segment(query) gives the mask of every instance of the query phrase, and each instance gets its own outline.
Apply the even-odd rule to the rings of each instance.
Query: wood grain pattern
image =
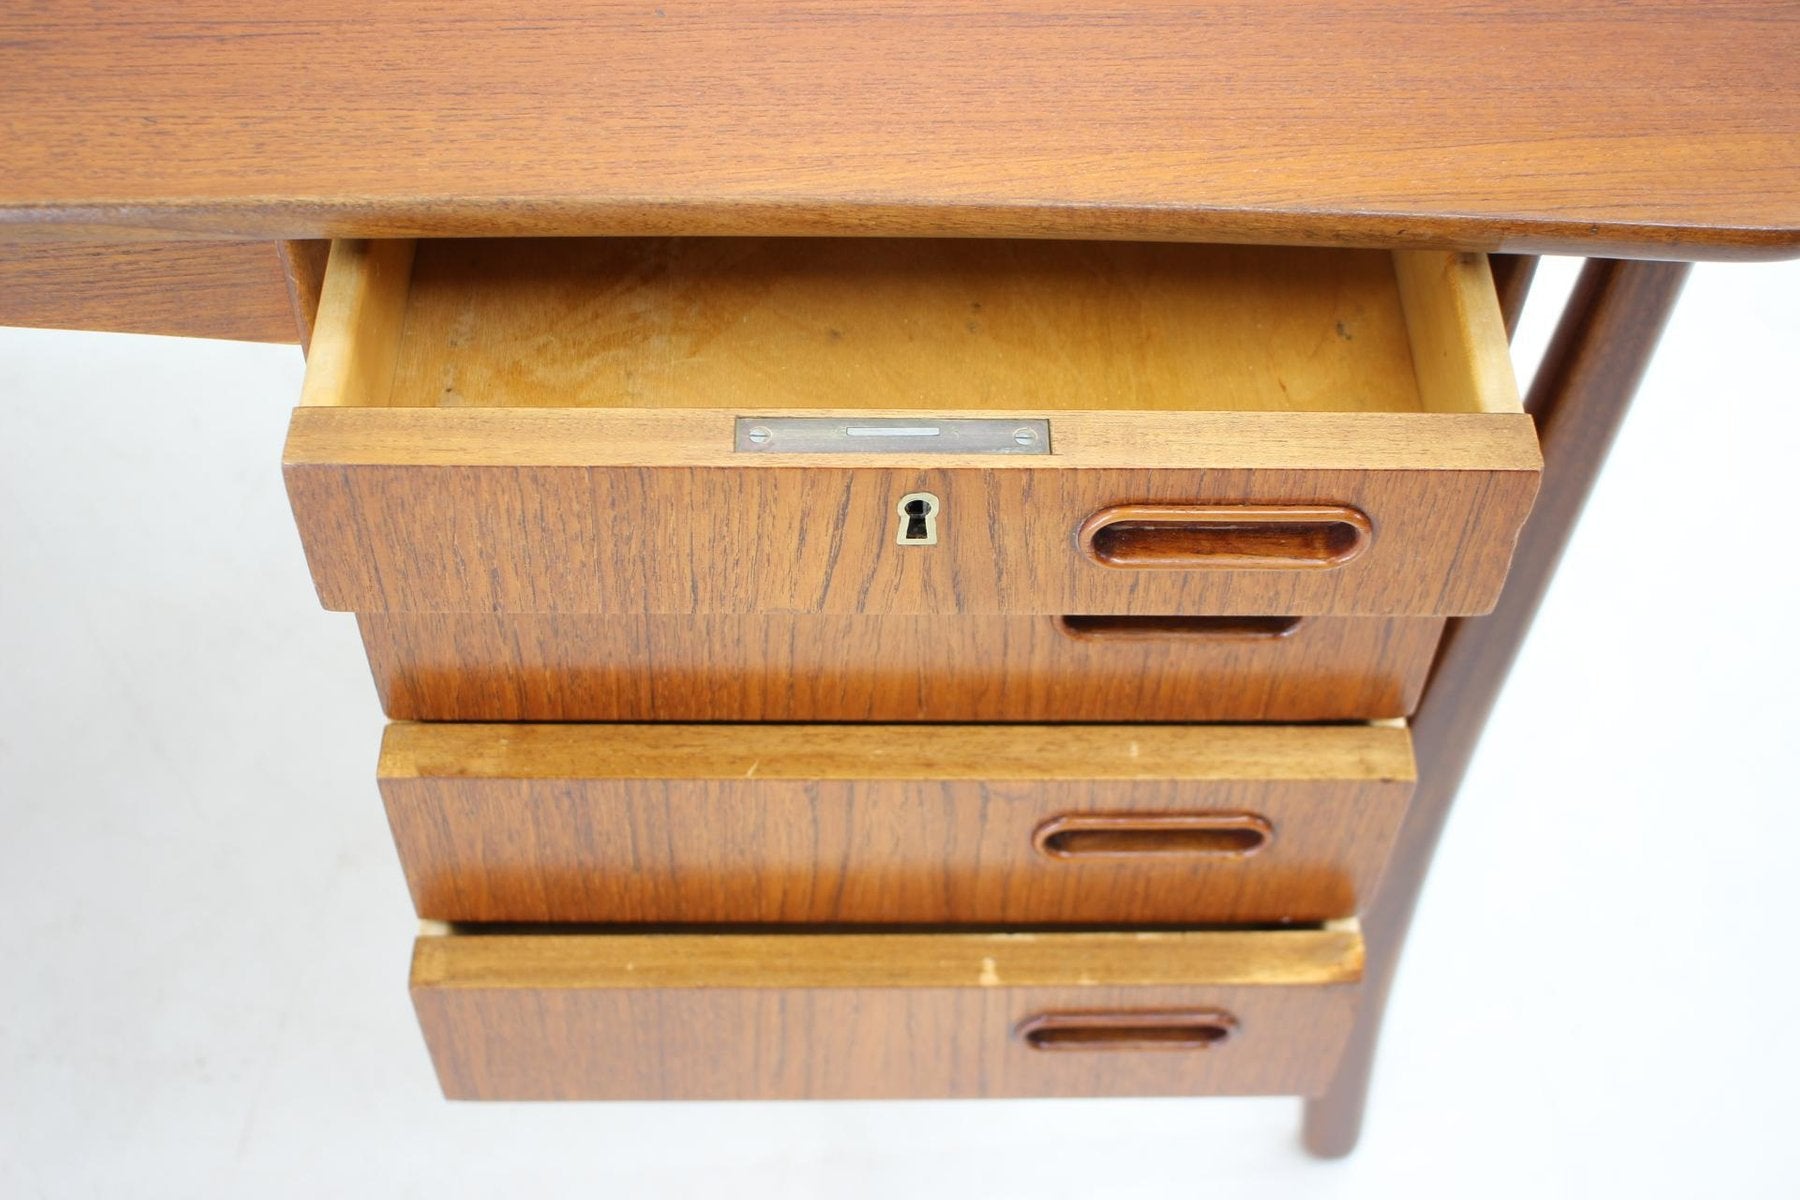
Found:
[[[1456,438],[1461,415],[1412,414],[1414,437],[1387,443],[1394,431],[1356,422],[1405,421],[1406,414],[1342,414],[1353,430],[1337,442],[1301,414],[1160,414],[1144,424],[1145,442],[1119,437],[1110,468],[1072,469],[1102,454],[1079,445],[1086,430],[1071,419],[1046,466],[924,465],[692,468],[476,465],[477,460],[630,454],[629,439],[609,437],[621,414],[602,411],[299,410],[291,428],[285,467],[289,495],[321,601],[328,609],[357,612],[1043,614],[1441,615],[1485,611],[1505,577],[1512,541],[1536,491],[1535,444],[1524,417],[1466,415],[1467,422],[1503,421],[1519,438],[1480,468],[1457,470],[1444,460],[1482,455],[1482,448]],[[1375,531],[1367,552],[1333,570],[1202,569],[1114,570],[1085,559],[1073,534],[1092,513],[1117,504],[1263,504],[1272,502],[1345,504],[1369,516]],[[896,546],[895,502],[913,491],[940,496],[938,546]],[[350,461],[384,454],[367,417],[399,417],[400,457],[455,456],[458,465],[363,465]],[[1253,466],[1249,459],[1280,459],[1285,450],[1297,461],[1337,458],[1337,470]],[[1415,460],[1401,470],[1354,465],[1369,449]],[[1189,461],[1181,468],[1124,469],[1131,460],[1179,456],[1185,446]],[[712,443],[728,435],[730,414],[713,414]],[[1320,445],[1295,447],[1285,430]],[[521,428],[530,450],[511,444]]]
[[[1513,531],[1529,507],[1538,457],[1528,420],[1506,408],[1505,329],[1484,263],[1443,254],[1408,257],[1403,288],[1385,258],[1344,253],[1165,251],[1115,245],[998,252],[982,244],[926,245],[899,259],[875,253],[866,295],[853,301],[860,258],[815,243],[776,250],[761,242],[695,250],[679,240],[631,250],[568,248],[571,277],[540,250],[424,245],[424,273],[408,281],[405,243],[345,241],[334,246],[308,379],[284,460],[297,519],[325,606],[356,611],[997,613],[1450,614],[1485,610],[1503,577]],[[1121,572],[1071,559],[1071,535],[1095,512],[1118,504],[1348,505],[1374,522],[1371,550],[1327,572],[1212,568]],[[1052,412],[1049,456],[736,454],[729,433],[741,409],[688,408],[695,390],[717,388],[749,406],[839,396],[846,380],[870,408],[837,415],[917,415],[872,404],[899,399],[1006,415]],[[941,335],[916,354],[891,329],[940,328],[949,314],[988,377],[933,366]],[[895,545],[894,502],[913,491],[940,497],[937,546]],[[1062,411],[1040,397],[1081,397],[1089,375],[1131,409]],[[1145,331],[1108,315],[1118,307],[1158,314],[1135,355],[1120,349]],[[654,401],[676,407],[504,407],[505,402]],[[1428,369],[1416,372],[1405,328],[1427,331]],[[1196,411],[1221,398],[1253,409],[1303,404],[1307,411]],[[1046,277],[1063,299],[1030,299]],[[465,378],[484,407],[460,408]],[[745,299],[772,288],[779,298],[763,309]],[[1391,403],[1404,411],[1319,411]]]
[[[973,0],[890,6],[783,0],[647,5],[616,0],[476,0],[450,11],[409,0],[379,7],[326,0],[276,16],[234,0],[200,0],[174,8],[53,0],[7,14],[0,44],[1,217],[41,237],[145,229],[268,237],[642,233],[896,233],[1425,246],[1616,255],[1779,256],[1800,250],[1800,92],[1790,85],[1800,49],[1800,15],[1784,0],[1530,6],[1491,0],[1445,8],[1432,0],[1143,0],[1127,5],[1025,0],[999,8]]]
[[[1370,951],[1368,1001],[1332,1086],[1306,1109],[1305,1142],[1316,1155],[1335,1157],[1349,1153],[1358,1139],[1383,1013],[1415,907],[1452,803],[1511,666],[1526,635],[1687,276],[1686,264],[1594,262],[1585,267],[1533,382],[1529,406],[1542,424],[1546,465],[1544,498],[1522,533],[1517,565],[1493,614],[1451,623],[1416,723],[1422,781],[1402,828],[1391,871],[1367,911]]]
[[[328,356],[309,372],[301,406],[491,408],[969,410],[1051,412],[1516,413],[1521,409],[1496,290],[1484,256],[1125,243],[672,238],[466,241],[342,240],[332,244],[318,320]],[[372,368],[350,374],[335,364],[344,356],[368,360]]]
[[[997,476],[1046,469],[1253,470],[1537,473],[1541,465],[1533,424],[1521,413],[1116,411],[957,410],[958,418],[1042,416],[1051,424],[1051,453],[1026,455],[941,452],[881,456],[877,462],[980,470]],[[295,466],[525,468],[727,468],[742,472],[868,467],[869,453],[757,451],[752,457],[733,450],[733,422],[744,409],[528,408],[486,407],[455,408],[317,406],[294,410],[284,461]],[[783,409],[780,416],[855,419],[918,418],[921,409]]]
[[[426,922],[415,945],[411,976],[414,987],[449,991],[567,989],[603,990],[740,988],[750,990],[854,988],[1150,987],[1204,984],[1246,987],[1320,987],[1357,982],[1362,978],[1364,951],[1360,927],[1350,921],[1276,931],[1246,930],[1091,932],[793,932],[611,933],[583,930],[554,933],[471,929]]]
[[[282,264],[302,350],[308,351],[322,296],[331,243],[326,239],[288,240],[279,243]]]
[[[1490,266],[1506,332],[1509,341],[1515,334],[1529,294],[1538,263],[1537,256],[1521,255],[1490,255]]]
[[[399,724],[388,727],[379,774],[382,795],[419,915],[471,922],[833,923],[1129,925],[1322,920],[1350,915],[1375,886],[1411,790],[1412,764],[1406,730],[1386,727],[1096,726],[519,725]],[[1131,836],[1050,855],[1037,844],[1046,824],[1137,817]],[[1252,821],[1269,833],[1247,852],[1227,838],[1194,838],[1156,818],[1203,816]]]
[[[297,340],[276,248],[267,242],[109,242],[74,244],[13,240],[0,242],[0,325],[89,330],[286,343]]]
[[[394,373],[400,333],[404,320],[416,243],[405,239],[389,241],[333,242],[327,261],[300,400],[302,406],[341,404],[354,395],[364,405],[386,404]]]
[[[756,1099],[1311,1093],[1327,1079],[1353,1015],[1362,949],[1354,928],[1272,932],[1056,934],[422,936],[414,953],[413,999],[446,1096],[475,1099]],[[1223,1044],[1190,1049],[1121,1047],[1047,1053],[1028,1044],[1020,1030],[1048,1015],[1112,1013],[1127,1017],[1198,1011],[1230,1014],[1238,1030]]]
[[[1107,507],[1089,516],[1077,531],[1077,543],[1086,557],[1101,567],[1131,570],[1237,568],[1271,570],[1326,570],[1339,568],[1366,550],[1374,533],[1366,514],[1343,505],[1157,505],[1131,504]]]
[[[1453,255],[1403,250],[1392,255],[1410,343],[1412,364],[1421,395],[1431,397],[1434,410],[1497,413],[1518,412],[1519,392],[1509,351],[1507,326],[1487,256],[1470,254]]]
[[[1410,714],[1434,655],[1442,619],[1314,618],[1273,637],[1150,626],[1070,630],[1057,617],[643,616],[366,613],[357,617],[384,710],[392,718],[440,721],[1302,721],[1394,718]]]
[[[381,762],[382,778],[665,779],[856,781],[869,779],[1021,782],[1167,779],[1222,782],[1249,777],[1319,781],[1411,779],[1410,739],[1399,726],[1211,726],[847,725],[828,728],[804,724],[478,725],[390,724]]]
[[[419,242],[391,386],[308,403],[482,406],[1008,409],[1054,410],[1477,411],[1454,376],[1419,386],[1393,256],[1379,252],[1165,244],[970,240],[651,238]],[[1416,306],[1462,322],[1455,285],[1478,274],[1493,310],[1493,288],[1479,255],[1453,276],[1457,255],[1422,254]],[[354,272],[368,242],[343,245],[337,271]],[[1447,375],[1472,360],[1444,354]]]

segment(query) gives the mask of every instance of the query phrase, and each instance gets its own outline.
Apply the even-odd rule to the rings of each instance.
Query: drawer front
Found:
[[[344,409],[298,409],[287,440],[286,484],[324,607],[357,612],[994,614],[1459,615],[1491,609],[1510,563],[1513,541],[1536,493],[1536,451],[1528,417],[1487,414],[1064,414],[1049,420],[1058,451],[1039,466],[1018,458],[963,465],[924,454],[901,464],[798,462],[793,455],[748,465],[730,460],[735,411]],[[906,497],[935,498],[935,544],[901,544]],[[1310,524],[1284,518],[1321,510]]]
[[[683,617],[461,614],[363,614],[358,621],[384,709],[391,718],[436,721],[1303,721],[1395,719],[1413,711],[1442,631],[1442,619],[1331,618],[720,616]]]
[[[917,1098],[1317,1093],[1327,1087],[1350,1030],[1362,968],[1362,941],[1353,928],[1270,932],[959,935],[433,935],[418,940],[411,974],[414,1003],[444,1091],[450,1098],[491,1100]]]
[[[298,341],[298,328],[277,248],[270,242],[71,242],[39,241],[0,241],[0,325],[76,329],[287,343]]]
[[[1329,919],[1353,914],[1375,888],[1405,810],[1414,775],[1408,731],[1398,727],[390,725],[381,756],[380,787],[417,910],[423,917],[471,922],[1003,924],[1181,924]]]
[[[1494,604],[1542,468],[1531,420],[1521,411],[1491,277],[1481,256],[1107,245],[589,239],[557,244],[340,243],[332,249],[303,396],[286,444],[286,483],[322,602],[343,611],[577,614],[1137,614],[1446,616],[1484,612]],[[977,439],[958,420],[994,426]],[[812,422],[796,441],[786,419]]]

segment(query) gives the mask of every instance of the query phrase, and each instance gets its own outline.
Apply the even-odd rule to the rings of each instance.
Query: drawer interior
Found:
[[[359,406],[1167,411],[1464,413],[1520,411],[1501,317],[1484,255],[1164,243],[863,239],[598,238],[345,242],[334,246],[314,353],[354,355],[360,368],[348,375],[314,369],[303,403]]]

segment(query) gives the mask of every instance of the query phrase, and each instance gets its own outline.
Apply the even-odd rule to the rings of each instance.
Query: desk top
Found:
[[[48,0],[0,16],[0,236],[270,237],[639,233],[901,234],[1096,237],[1408,246],[1686,258],[1767,258],[1800,254],[1800,4],[1706,0],[1657,4],[1396,0],[921,0],[876,4],[845,0],[450,0],[318,0],[294,7],[211,0],[164,5]]]

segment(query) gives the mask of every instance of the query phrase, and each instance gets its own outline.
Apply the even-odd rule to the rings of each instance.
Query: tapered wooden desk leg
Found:
[[[1307,1102],[1303,1140],[1310,1151],[1325,1158],[1346,1155],[1357,1143],[1381,1018],[1413,911],[1449,809],[1481,733],[1687,274],[1688,264],[1593,260],[1586,265],[1528,396],[1527,406],[1537,419],[1545,461],[1542,490],[1520,539],[1514,563],[1498,606],[1490,615],[1450,622],[1413,725],[1420,780],[1379,893],[1362,916],[1368,952],[1365,989],[1357,1028],[1329,1092]]]
[[[1515,333],[1538,263],[1537,256],[1521,255],[1491,255],[1490,263],[1507,334],[1509,338]]]
[[[330,244],[328,239],[283,241],[276,244],[288,287],[290,302],[295,314],[302,351],[308,351],[319,305]]]

